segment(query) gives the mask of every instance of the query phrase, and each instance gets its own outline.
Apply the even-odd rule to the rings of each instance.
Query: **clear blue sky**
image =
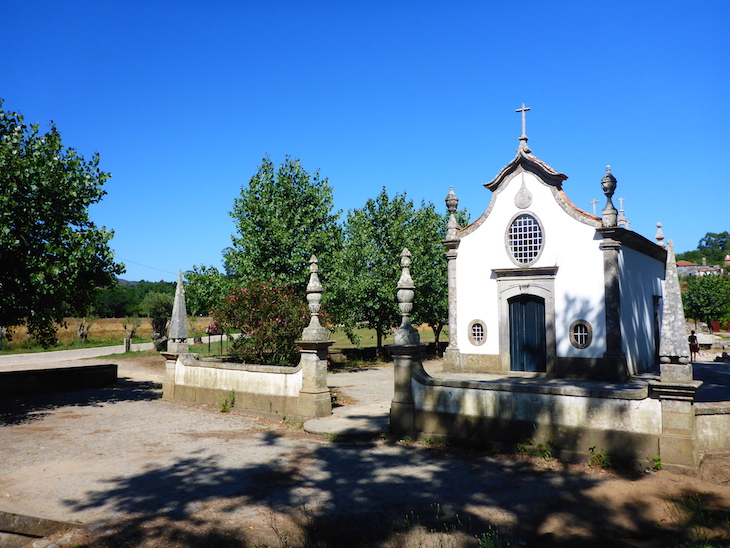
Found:
[[[405,191],[411,199],[432,201],[440,208],[451,184],[474,220],[486,209],[491,193],[482,187],[514,156],[521,128],[517,109],[523,101],[528,105],[527,132],[534,155],[569,177],[563,186],[572,202],[590,212],[592,199],[604,200],[599,183],[610,163],[632,228],[652,240],[659,220],[678,252],[694,249],[704,233],[729,230],[727,210],[728,115],[730,2],[628,1],[601,2],[255,1],[128,0],[121,2],[5,0],[2,4],[0,94],[6,109],[22,111],[28,122],[56,123],[65,142],[87,157],[98,150],[102,169],[112,173],[103,202],[91,208],[94,221],[115,231],[112,247],[127,267],[124,279],[168,280],[197,263],[221,267],[221,255],[235,226],[227,213],[266,153],[278,164],[286,154],[300,158],[305,169],[329,177],[338,209],[359,208],[385,186],[391,195]]]

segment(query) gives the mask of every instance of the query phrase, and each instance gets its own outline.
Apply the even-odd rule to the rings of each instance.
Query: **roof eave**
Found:
[[[508,177],[520,167],[527,171],[531,172],[546,183],[560,190],[562,189],[562,182],[568,178],[565,174],[560,173],[554,170],[549,166],[534,156],[519,149],[517,154],[514,159],[503,168],[496,177],[489,182],[482,185],[492,191],[496,190]]]

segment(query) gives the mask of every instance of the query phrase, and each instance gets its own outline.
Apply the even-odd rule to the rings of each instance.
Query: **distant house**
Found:
[[[697,274],[698,265],[694,263],[685,260],[681,260],[676,262],[677,268],[677,272],[679,276],[696,276]]]
[[[716,265],[707,265],[707,261],[703,257],[701,266],[684,260],[677,261],[677,272],[679,276],[704,276],[713,275],[717,276],[726,273],[723,267]],[[725,263],[727,266],[730,256],[726,256]]]

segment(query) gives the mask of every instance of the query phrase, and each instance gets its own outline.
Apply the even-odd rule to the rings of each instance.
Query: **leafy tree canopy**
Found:
[[[332,189],[327,178],[322,179],[317,171],[310,174],[302,168],[300,161],[287,156],[285,160],[277,169],[268,157],[264,157],[258,171],[250,180],[247,187],[242,187],[240,197],[235,200],[233,210],[230,214],[235,221],[236,234],[232,236],[232,246],[224,251],[225,272],[245,280],[272,280],[279,285],[293,284],[300,290],[306,285],[306,270],[312,253],[326,261],[338,246],[341,239],[340,229],[337,223],[341,212],[333,212]]]
[[[167,293],[153,292],[147,293],[140,306],[141,312],[148,317],[152,327],[152,338],[156,348],[159,351],[165,350],[167,345],[167,329],[172,313],[174,301],[173,295]]]
[[[97,293],[92,307],[94,314],[100,317],[121,317],[142,315],[141,304],[147,294],[154,292],[174,295],[176,284],[164,281],[152,282],[144,280],[137,282],[118,281],[116,285],[101,289]]]
[[[402,249],[410,243],[406,236],[414,215],[414,203],[403,195],[397,195],[391,200],[384,187],[378,197],[368,200],[363,208],[349,211],[344,226],[344,244],[336,262],[336,274],[324,295],[330,311],[338,322],[350,326],[363,322],[376,331],[377,345],[381,349],[383,337],[399,320],[395,299],[396,284],[399,277],[399,259]]]
[[[730,276],[692,276],[687,280],[687,289],[682,296],[685,315],[689,318],[706,322],[709,326],[710,322],[728,319],[730,315]]]
[[[368,200],[363,208],[348,212],[344,228],[344,242],[333,269],[337,274],[331,277],[324,294],[326,307],[338,323],[351,326],[357,323],[365,323],[376,331],[377,347],[382,347],[383,336],[401,321],[396,301],[396,286],[401,273],[400,256],[405,246],[412,252],[411,272],[416,288],[413,319],[415,323],[428,323],[434,330],[437,337],[448,319],[447,266],[442,241],[446,235],[447,217],[437,213],[433,204],[422,202],[418,210],[405,194],[397,194],[391,199],[384,188],[376,198]],[[465,212],[459,212],[459,221],[465,223],[467,218]]]
[[[56,324],[62,324],[64,316],[84,316],[93,300],[95,289],[115,284],[115,276],[123,271],[123,265],[116,263],[108,244],[114,233],[91,223],[88,211],[90,205],[99,202],[105,193],[101,188],[110,175],[98,169],[99,157],[96,153],[88,162],[73,149],[62,146],[60,133],[52,122],[47,133],[40,133],[38,124],[26,125],[21,114],[4,110],[0,100],[0,326],[27,325],[29,333],[47,347],[55,342]]]
[[[439,214],[431,202],[421,202],[420,208],[416,210],[410,227],[411,231],[409,249],[412,253],[411,275],[416,286],[416,296],[414,302],[413,322],[417,324],[422,323],[429,325],[434,332],[436,345],[438,345],[442,329],[448,325],[448,266],[442,241],[447,237],[448,213]],[[456,212],[457,221],[461,227],[468,225],[469,216],[465,209]]]
[[[220,305],[223,298],[230,295],[233,287],[232,279],[226,276],[215,267],[195,266],[185,273],[185,287],[186,305],[192,315],[208,315],[212,310]]]

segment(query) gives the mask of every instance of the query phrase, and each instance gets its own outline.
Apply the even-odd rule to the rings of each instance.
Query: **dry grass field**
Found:
[[[123,318],[101,318],[93,320],[89,333],[88,344],[99,345],[108,345],[122,344],[125,335],[124,326],[127,320]],[[80,344],[77,339],[77,319],[70,317],[65,319],[66,327],[60,327],[56,334],[61,346]],[[12,341],[6,349],[11,351],[30,350],[34,347],[28,340],[25,325],[13,329]],[[359,347],[374,347],[376,343],[375,331],[371,329],[357,329],[356,332],[360,339]],[[196,317],[194,326],[189,325],[191,339],[197,335],[204,336],[206,327],[211,323],[211,317]],[[138,318],[141,322],[136,332],[135,341],[149,341],[151,337],[151,324],[147,318]],[[353,348],[357,345],[349,341],[344,332],[337,329],[330,337],[334,342],[333,348]],[[422,342],[427,343],[434,341],[434,334],[430,327],[423,325],[417,326]],[[448,327],[441,332],[440,341],[448,341]],[[383,338],[383,344],[392,344],[392,334]]]
[[[96,343],[121,344],[125,336],[124,325],[128,321],[124,318],[101,318],[93,320],[89,333],[89,342]],[[57,338],[62,345],[68,345],[77,339],[77,318],[65,318],[66,326],[58,329]],[[151,335],[151,324],[147,318],[139,318],[141,322],[136,334],[138,338],[149,339]],[[13,340],[17,345],[27,341],[27,331],[24,325],[13,329]],[[210,317],[197,317],[195,321],[195,328],[200,334],[204,334],[205,329],[210,323]]]

